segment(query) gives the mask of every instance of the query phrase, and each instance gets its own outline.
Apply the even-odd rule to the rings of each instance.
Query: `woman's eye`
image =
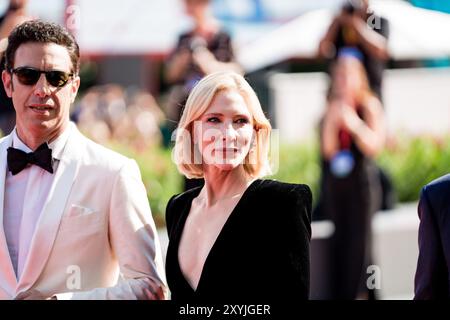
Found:
[[[240,118],[236,120],[235,123],[241,124],[245,124],[249,122],[249,120],[245,118]]]
[[[217,123],[219,122],[219,118],[215,117],[209,117],[211,118],[207,118],[207,122]]]

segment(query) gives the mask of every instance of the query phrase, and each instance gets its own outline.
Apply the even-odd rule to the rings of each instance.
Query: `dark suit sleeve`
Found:
[[[285,281],[290,282],[291,286],[290,298],[297,299],[308,299],[309,295],[310,261],[310,257],[311,221],[312,195],[308,186],[304,185],[298,185],[290,191],[285,210],[286,214],[286,219],[284,222],[285,237],[286,241],[285,247],[288,251],[289,265],[289,271],[285,274],[290,276]]]
[[[447,269],[443,253],[440,231],[437,214],[430,199],[431,195],[426,185],[422,190],[418,208],[418,212],[420,221],[418,241],[419,245],[419,254],[415,278],[415,300],[430,299],[446,299],[448,295],[448,287],[447,289],[448,278]]]

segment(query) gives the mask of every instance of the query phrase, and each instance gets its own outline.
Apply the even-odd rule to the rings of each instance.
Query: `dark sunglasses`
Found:
[[[30,67],[19,67],[11,70],[9,72],[16,74],[17,77],[20,83],[28,86],[35,85],[38,81],[42,73],[44,74],[47,81],[51,86],[56,87],[64,87],[71,77],[73,77],[73,73],[65,73],[67,72],[53,70],[49,71],[45,71],[37,69]]]

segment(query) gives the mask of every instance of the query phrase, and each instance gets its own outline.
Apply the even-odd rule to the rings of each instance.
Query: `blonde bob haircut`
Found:
[[[184,175],[188,178],[202,178],[204,175],[203,171],[202,158],[198,147],[193,138],[193,130],[194,122],[198,120],[208,109],[217,93],[226,90],[234,90],[240,93],[243,98],[252,117],[253,129],[253,143],[249,152],[246,156],[243,164],[245,172],[249,174],[251,177],[258,178],[271,173],[268,156],[270,141],[271,126],[268,120],[263,113],[260,103],[254,91],[245,79],[240,75],[234,72],[219,72],[208,75],[198,82],[191,92],[188,98],[176,132],[176,140],[173,155],[173,159],[177,166],[180,173]]]

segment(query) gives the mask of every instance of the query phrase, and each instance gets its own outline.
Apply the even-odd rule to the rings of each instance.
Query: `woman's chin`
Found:
[[[244,164],[245,158],[245,156],[240,154],[238,155],[234,154],[233,157],[229,157],[219,158],[215,157],[209,158],[208,159],[202,158],[205,160],[209,160],[210,161],[205,161],[205,165],[212,166],[217,169],[223,171],[231,171],[235,169]]]
[[[243,160],[245,159],[235,158],[233,159],[228,159],[225,161],[220,162],[216,162],[212,165],[218,169],[224,171],[231,171],[237,168],[242,165],[243,165]]]
[[[238,167],[239,164],[229,163],[225,163],[227,164],[214,164],[214,166],[218,169],[222,171],[231,171]]]

